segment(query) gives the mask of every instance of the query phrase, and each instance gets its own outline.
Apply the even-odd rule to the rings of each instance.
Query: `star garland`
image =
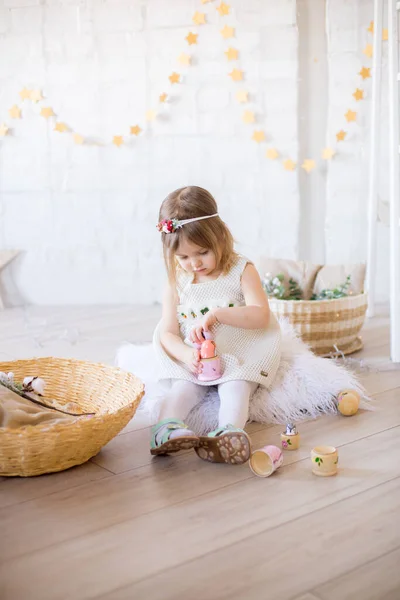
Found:
[[[52,120],[54,126],[53,130],[61,134],[70,134],[74,143],[77,145],[100,146],[113,145],[119,148],[125,144],[128,137],[137,137],[145,130],[138,124],[130,125],[128,135],[123,135],[119,134],[113,135],[111,141],[105,142],[93,141],[93,136],[85,137],[67,124],[59,120],[52,107],[48,106],[41,106],[38,114],[46,120]],[[22,119],[23,103],[29,101],[35,104],[42,103],[44,99],[41,89],[29,89],[25,86],[19,93],[21,101],[20,105],[15,104],[8,110],[9,118],[15,120]],[[193,17],[193,22],[195,26],[201,26],[206,24],[206,17],[205,13],[196,11]],[[178,63],[183,67],[190,67],[192,58],[190,54],[182,52],[178,58]],[[173,71],[168,77],[171,87],[182,83],[182,73]],[[189,47],[197,44],[199,34],[191,30],[185,37],[186,42]],[[158,115],[157,110],[149,109],[145,113],[145,121],[149,123],[155,121]],[[0,137],[5,137],[9,135],[11,130],[7,123],[0,123]],[[158,101],[160,105],[165,105],[169,99],[169,94],[164,91],[158,95]],[[222,11],[224,12],[230,8],[222,2]],[[203,5],[212,0],[202,0]],[[239,74],[235,72],[233,77],[239,77]]]
[[[55,131],[61,134],[70,134],[75,144],[80,145],[89,145],[104,146],[111,144],[119,148],[132,136],[137,137],[143,132],[143,128],[138,124],[129,126],[129,133],[125,135],[119,134],[113,135],[110,143],[90,141],[67,124],[58,120],[56,113],[51,106],[40,106],[40,116],[46,120],[53,122]],[[37,104],[45,101],[41,89],[29,89],[25,86],[19,93],[22,105],[15,104],[8,110],[9,118],[16,121],[22,118],[23,103],[27,101]],[[224,40],[228,40],[230,45],[224,52],[227,62],[239,62],[239,51],[231,40],[237,36],[235,28],[225,23],[220,33]],[[285,170],[294,171],[298,164],[272,146],[266,150],[265,156],[269,160],[275,161],[280,159]],[[242,82],[245,78],[245,72],[235,65],[228,74],[234,84]],[[204,12],[196,11],[192,18],[194,27],[201,27],[208,23]],[[252,110],[247,109],[242,114],[242,120],[247,125],[254,125],[258,119]],[[236,92],[235,97],[238,103],[244,105],[249,104],[249,92],[243,88]],[[231,6],[222,0],[215,8],[222,19],[230,14]],[[259,145],[266,141],[265,131],[261,129],[254,129],[251,139]],[[300,166],[308,174],[316,168],[317,164],[313,158],[305,158]],[[173,70],[168,77],[171,87],[182,84],[182,73]],[[199,33],[194,31],[190,30],[185,38],[188,47],[194,46],[198,44]],[[182,52],[177,59],[179,64],[183,67],[190,67],[192,58],[190,54]],[[336,155],[336,150],[331,147],[327,147],[322,150],[321,158],[325,161],[331,160]],[[347,124],[357,123],[357,111],[350,108],[344,114]],[[145,119],[148,124],[155,121],[158,115],[158,110],[148,109],[145,114]],[[363,66],[358,74],[363,82],[371,77],[371,67]],[[357,104],[364,99],[364,89],[357,87],[352,95]],[[337,144],[342,142],[347,138],[348,130],[341,129],[335,135]],[[0,126],[0,137],[5,137],[9,135],[11,130],[8,124],[3,122]],[[158,101],[161,106],[169,102],[169,94],[164,91],[159,94]],[[362,52],[370,59],[373,55],[373,46],[369,42]],[[388,38],[388,29],[383,29],[382,37],[385,42]],[[367,31],[372,34],[374,30],[374,24],[372,20]],[[210,5],[213,0],[201,0],[202,5]]]
[[[286,157],[275,148],[270,146],[267,150],[265,155],[267,159],[274,161],[280,158],[284,169],[288,171],[296,171],[297,164],[290,157]],[[309,175],[317,166],[316,160],[309,158],[305,158],[300,166]],[[239,57],[239,51],[231,45],[224,53],[227,61],[238,61]],[[325,161],[332,160],[337,152],[334,148],[329,146],[324,148],[321,153],[321,158]],[[235,66],[229,74],[233,82],[243,81],[244,77],[244,72]],[[241,104],[249,104],[248,90],[241,89],[236,94],[236,100]],[[356,123],[357,119],[357,111],[350,108],[344,114],[347,124]],[[266,140],[265,132],[261,130],[254,130],[251,139],[259,144]],[[242,120],[247,124],[254,124],[256,121],[254,114],[251,110],[246,110],[242,115]],[[222,36],[226,39],[233,37],[235,34],[235,29],[226,24],[221,31]],[[371,77],[371,67],[363,66],[358,74],[364,82]],[[352,96],[357,103],[364,100],[364,90],[357,87]],[[337,143],[343,142],[347,137],[348,131],[341,129],[335,135]],[[370,59],[373,55],[373,45],[368,43],[363,52]],[[383,29],[382,36],[383,40],[388,40],[388,29]],[[221,15],[229,14],[229,10],[225,10],[217,8]],[[373,22],[371,22],[368,31],[373,34]]]

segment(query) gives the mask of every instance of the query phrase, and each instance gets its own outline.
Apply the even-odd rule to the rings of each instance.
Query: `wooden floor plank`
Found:
[[[99,496],[66,498],[63,502],[45,503],[35,510],[26,503],[21,505],[17,523],[10,513],[7,520],[3,510],[0,525],[6,550],[2,557],[5,561],[0,569],[0,581],[7,583],[7,589],[18,597],[26,583],[17,580],[16,573],[23,572],[29,582],[36,572],[44,573],[31,600],[56,600],[63,595],[52,595],[58,586],[66,597],[87,598],[148,577],[153,578],[158,573],[179,568],[180,564],[190,560],[199,565],[201,577],[206,578],[202,556],[225,551],[224,563],[229,563],[229,549],[238,547],[255,536],[310,514],[310,525],[314,514],[329,513],[328,507],[342,505],[341,501],[369,489],[382,491],[373,491],[369,505],[381,496],[381,502],[370,508],[389,517],[386,497],[389,492],[393,502],[400,489],[400,479],[396,485],[387,482],[400,475],[400,450],[398,444],[400,428],[395,428],[345,446],[340,451],[341,474],[334,478],[316,478],[311,472],[309,459],[287,466],[268,479],[251,478],[246,481],[224,487],[221,479],[217,490],[208,493],[204,486],[205,478],[192,476],[192,469],[188,470],[189,477],[179,482],[173,476],[164,480],[154,473],[143,480],[137,494],[131,489],[124,494],[116,490],[114,495],[104,492]],[[178,497],[176,486],[186,482],[193,494],[192,498],[161,508],[162,503],[156,494]],[[214,465],[209,472],[217,480],[235,470]],[[289,525],[283,537],[298,548],[298,535],[292,536]],[[396,537],[393,529],[383,537],[389,545],[384,551],[392,548],[392,539]],[[143,514],[142,504],[148,502],[159,509]],[[301,531],[304,539],[311,533],[308,525]],[[382,463],[380,450],[384,445],[387,459]],[[139,595],[133,594],[129,597],[152,597],[141,590]],[[303,587],[302,591],[310,590],[310,578]],[[295,557],[300,554],[291,547],[287,550]],[[179,596],[182,590],[177,584],[173,589]],[[258,540],[254,537],[254,551],[257,555]],[[342,516],[348,522],[346,507]],[[220,576],[226,577],[223,568]]]
[[[194,588],[198,598],[212,598],[216,600],[258,600],[262,598],[278,598],[282,600],[289,600],[310,588],[313,584],[340,576],[351,568],[356,569],[367,561],[372,562],[381,555],[397,549],[399,541],[399,524],[395,525],[400,505],[400,477],[384,484],[314,511],[310,514],[257,534],[253,532],[239,543],[231,543],[216,551],[211,548],[205,555],[194,560],[189,559],[177,568],[166,567],[159,575],[149,577],[113,592],[96,596],[105,600],[127,600],[131,598],[146,598],[150,600],[172,600],[178,597],[188,597]],[[335,595],[334,600],[343,600],[343,595]],[[373,600],[382,600],[379,595]],[[386,535],[376,535],[384,531]]]
[[[40,498],[64,490],[69,490],[87,483],[99,480],[114,475],[97,465],[87,462],[87,463],[63,472],[45,475],[39,477],[19,478],[20,477],[4,478],[0,483],[0,509],[9,506],[14,506],[20,503]]]
[[[313,590],[314,593],[322,600],[361,600],[399,600],[400,596],[400,538],[399,540],[399,546],[395,551],[390,551],[382,556],[373,559],[364,564],[359,567],[329,581]],[[396,527],[396,521],[392,524]]]
[[[211,465],[198,459],[192,451],[169,458],[151,459],[148,452],[148,432],[144,429],[122,437],[131,439],[135,434],[135,442],[125,448],[131,466],[136,464],[136,469],[118,476],[68,489],[56,490],[46,498],[38,491],[39,500],[33,500],[20,507],[16,502],[24,496],[11,493],[6,496],[8,505],[15,498],[14,505],[0,511],[0,528],[7,543],[0,550],[0,558],[5,558],[40,548],[53,543],[89,533],[96,530],[100,518],[103,527],[193,498],[200,494],[215,492],[221,488],[250,481],[255,479],[247,465],[240,467],[231,467]],[[400,412],[397,397],[390,392],[381,401],[388,408],[377,413],[365,412],[352,418],[336,417],[325,417],[316,421],[305,423],[301,431],[301,448],[295,452],[285,452],[284,464],[288,466],[297,462],[308,459],[311,447],[326,441],[340,448],[356,439],[363,439],[400,423]],[[269,428],[253,433],[252,440],[255,448],[271,443],[277,443],[278,428]],[[37,529],[50,518],[54,511],[63,513],[64,520],[43,531],[40,536],[36,535]],[[22,488],[28,481],[32,491],[35,485],[41,489],[41,477],[34,480],[15,480],[15,489]],[[110,510],[110,497],[118,501],[118,511]],[[251,484],[258,490],[258,479]],[[129,456],[137,453],[136,459]],[[0,489],[8,482],[0,484]]]
[[[400,367],[395,367],[391,366],[390,370],[379,372],[361,373],[359,376],[360,381],[367,391],[368,395],[373,396],[377,395],[386,391],[396,389],[400,387]]]

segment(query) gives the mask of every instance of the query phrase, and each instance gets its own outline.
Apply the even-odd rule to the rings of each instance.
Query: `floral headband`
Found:
[[[214,213],[216,214],[182,220],[174,219],[165,219],[161,221],[157,224],[157,228],[160,232],[167,233],[174,233],[178,229],[179,229],[184,225],[193,222],[214,217],[218,216],[218,213]]]

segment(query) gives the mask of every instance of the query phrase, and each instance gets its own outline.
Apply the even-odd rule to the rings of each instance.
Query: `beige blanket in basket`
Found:
[[[73,421],[76,417],[70,416],[35,404],[13,392],[0,384],[0,427],[14,429],[29,425],[39,425],[44,423],[53,424],[63,422],[68,422]]]

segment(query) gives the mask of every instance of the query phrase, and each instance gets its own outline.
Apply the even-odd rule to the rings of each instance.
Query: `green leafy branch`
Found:
[[[268,272],[263,279],[263,287],[267,295],[270,297],[283,300],[301,300],[303,296],[302,290],[297,282],[293,278],[289,278],[288,283],[286,283],[285,276],[281,273],[277,275],[273,276]],[[332,289],[324,289],[318,294],[313,294],[310,299],[314,301],[323,300],[336,299],[348,296],[351,283],[351,277],[349,274],[344,283]]]
[[[348,296],[348,290],[350,286],[351,282],[351,277],[352,276],[348,275],[345,282],[333,289],[324,289],[318,294],[313,294],[310,300],[317,300],[336,299]]]
[[[268,272],[263,281],[263,286],[267,295],[278,299],[289,300],[302,300],[302,291],[297,282],[292,278],[289,279],[288,285],[285,285],[285,276],[281,273],[273,277]]]

